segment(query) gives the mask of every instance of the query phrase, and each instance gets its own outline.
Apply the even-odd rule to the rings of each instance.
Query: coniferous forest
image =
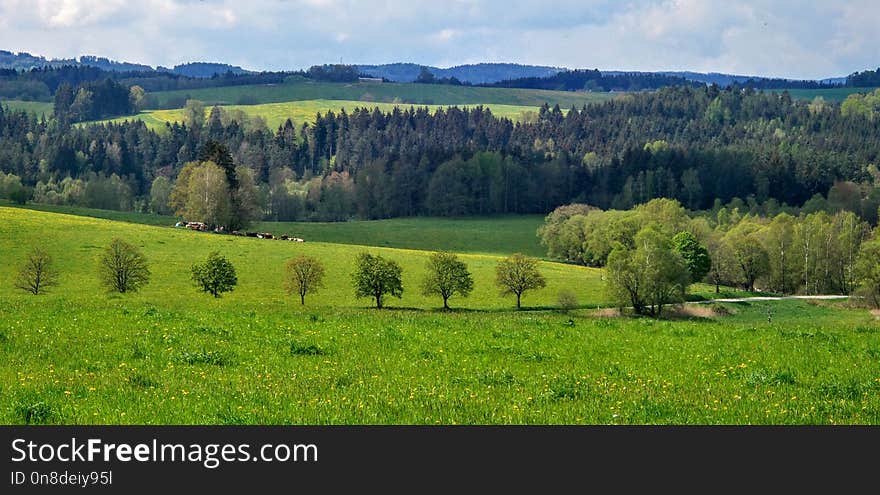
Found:
[[[253,178],[253,219],[335,221],[421,215],[450,216],[548,212],[561,205],[579,201],[601,208],[626,209],[659,197],[676,199],[690,209],[707,209],[735,201],[772,212],[787,207],[852,211],[875,225],[880,198],[880,104],[880,94],[857,95],[842,103],[794,100],[786,93],[764,93],[752,89],[681,86],[634,94],[580,108],[544,108],[520,122],[497,118],[484,108],[450,108],[433,113],[417,106],[387,113],[368,108],[318,115],[314,124],[302,125],[289,121],[275,130],[215,107],[204,116],[191,111],[186,122],[151,131],[141,121],[116,124],[74,124],[70,122],[101,115],[100,106],[82,107],[78,93],[64,86],[69,102],[56,108],[57,117],[47,120],[4,107],[0,114],[0,196],[15,200],[170,213],[166,196],[186,164],[200,159],[206,147],[220,147],[234,165]],[[113,104],[106,113],[124,112],[130,103],[113,81],[92,83],[93,93]],[[93,113],[70,118],[73,111]]]

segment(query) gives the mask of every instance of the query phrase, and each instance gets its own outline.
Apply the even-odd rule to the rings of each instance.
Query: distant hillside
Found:
[[[163,67],[154,68],[148,65],[126,62],[117,62],[104,57],[85,55],[78,58],[62,59],[48,59],[42,56],[34,55],[25,52],[15,53],[8,51],[0,50],[0,68],[22,70],[29,70],[35,68],[73,66],[82,66],[95,67],[106,71],[125,72],[167,72],[188,77],[209,78],[217,74],[225,74],[229,72],[236,74],[247,74],[252,73],[240,67],[222,63],[195,62],[176,65],[171,69]]]
[[[78,59],[47,59],[43,56],[33,55],[25,52],[15,53],[8,51],[0,50],[0,68],[23,70],[46,67],[77,66],[85,66],[96,67],[105,70],[131,72],[150,71],[154,70],[151,66],[125,62],[118,62],[102,57],[87,55],[82,56]]]
[[[412,82],[418,77],[423,67],[427,68],[436,78],[447,78],[456,77],[460,82],[475,84],[483,84],[528,77],[546,77],[554,75],[564,69],[554,67],[525,65],[506,63],[485,63],[461,65],[448,68],[441,68],[410,63],[395,63],[380,65],[358,65],[361,72],[375,77],[382,77],[395,82]]]
[[[239,67],[223,63],[195,62],[177,65],[172,69],[168,69],[160,66],[157,70],[162,70],[171,72],[183,76],[201,78],[209,78],[217,74],[221,75],[230,72],[234,74],[247,74],[252,72]]]

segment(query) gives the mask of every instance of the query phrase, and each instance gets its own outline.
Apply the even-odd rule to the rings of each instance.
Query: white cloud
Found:
[[[880,65],[880,47],[875,38],[880,19],[880,2],[873,0],[820,1],[778,0],[548,0],[537,2],[512,2],[500,0],[387,0],[366,2],[353,0],[34,0],[0,0],[0,48],[26,51],[58,57],[94,54],[154,65],[168,65],[195,60],[225,61],[250,68],[291,69],[343,59],[349,62],[374,63],[405,61],[439,65],[484,61],[506,61],[558,66],[632,70],[686,69],[797,77],[826,77]]]

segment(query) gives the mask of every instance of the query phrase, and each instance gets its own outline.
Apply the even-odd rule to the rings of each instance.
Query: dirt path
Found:
[[[701,301],[694,301],[691,303],[699,304],[716,303],[714,302],[727,303],[754,302],[789,300],[840,300],[850,298],[846,295],[798,295],[794,296],[761,296],[738,298],[724,298]]]

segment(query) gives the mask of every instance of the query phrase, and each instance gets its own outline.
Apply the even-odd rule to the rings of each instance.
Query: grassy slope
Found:
[[[793,98],[802,99],[813,99],[818,96],[822,97],[827,101],[843,102],[849,94],[870,92],[877,88],[834,88],[832,89],[821,89],[817,90],[803,89],[791,89],[787,90]],[[782,90],[773,90],[773,92],[779,92]]]
[[[280,234],[286,233],[308,239],[314,239],[327,242],[427,250],[442,249],[457,252],[488,253],[509,253],[518,252],[537,257],[545,257],[546,251],[537,240],[536,230],[543,222],[543,216],[531,215],[490,218],[405,218],[371,221],[355,221],[340,223],[295,222],[264,222],[257,225],[253,229]]]
[[[260,222],[248,230],[303,237],[306,241],[424,250],[441,249],[458,252],[493,254],[507,254],[518,252],[542,258],[547,252],[540,246],[535,232],[544,220],[541,215],[459,218],[454,219],[421,217],[370,221],[353,221],[337,223],[303,222]],[[176,217],[66,206],[44,205],[29,203],[24,209],[74,215],[148,225],[169,227],[178,221]],[[0,200],[0,206],[14,207],[11,202]]]
[[[238,104],[242,97],[252,98],[255,103],[277,103],[290,101],[327,99],[334,100],[353,100],[369,102],[396,102],[443,105],[482,104],[496,104],[526,106],[541,106],[546,102],[551,105],[558,104],[564,109],[613,98],[613,94],[497,88],[416,84],[408,83],[325,83],[306,81],[298,81],[275,85],[232,86],[228,87],[160,92],[152,93],[158,99],[160,106],[166,106],[169,100],[185,97],[201,100],[209,104]]]
[[[313,123],[317,113],[325,113],[329,110],[339,112],[342,108],[349,112],[356,108],[378,108],[385,112],[391,112],[395,107],[408,108],[412,105],[388,103],[375,103],[347,100],[332,100],[322,99],[284,102],[255,105],[231,105],[224,108],[231,110],[237,109],[252,117],[260,116],[265,119],[270,129],[275,129],[289,118],[298,126],[304,123]],[[120,122],[132,119],[142,120],[152,129],[164,127],[165,123],[182,122],[184,113],[183,109],[144,111],[134,116],[120,117],[99,122]],[[490,104],[485,106],[491,110],[493,114],[499,117],[505,117],[516,121],[521,119],[524,112],[536,112],[540,109],[536,107],[509,105]],[[442,105],[426,105],[432,112],[447,107]],[[206,110],[206,116],[210,111],[210,106]]]
[[[0,104],[14,110],[23,110],[37,114],[38,116],[45,115],[48,119],[52,114],[54,105],[50,102],[24,101],[17,100],[0,100]]]
[[[281,269],[286,259],[301,254],[310,254],[322,259],[328,266],[328,287],[312,303],[319,306],[350,307],[369,306],[370,301],[354,299],[348,282],[356,253],[366,250],[386,255],[398,260],[404,268],[406,292],[403,298],[390,300],[390,305],[426,309],[436,307],[436,301],[420,295],[417,287],[428,253],[424,251],[356,246],[315,242],[298,243],[195,232],[184,229],[165,228],[12,208],[0,208],[0,248],[7,259],[17,259],[24,255],[29,246],[40,243],[56,255],[65,274],[63,283],[77,286],[86,294],[94,294],[98,289],[93,276],[95,257],[100,249],[116,235],[144,248],[153,265],[154,281],[142,294],[148,298],[160,298],[180,288],[186,293],[190,293],[188,268],[194,259],[203,258],[212,250],[220,250],[239,266],[239,290],[227,297],[229,301],[249,302],[281,299]],[[556,293],[561,287],[576,286],[584,304],[595,304],[601,297],[597,281],[600,271],[583,267],[546,262],[541,265],[548,278],[548,288],[523,298],[527,305],[554,306]],[[512,304],[513,298],[501,297],[493,284],[496,256],[466,253],[465,257],[475,275],[476,289],[470,299],[458,302],[457,306],[474,309],[504,309]],[[0,270],[0,279],[11,280],[13,267],[6,263]],[[187,298],[190,302],[205,302],[201,297]],[[1,287],[0,294],[8,293],[9,287]]]
[[[463,305],[494,310],[437,313],[436,302],[414,294],[425,253],[373,248],[404,263],[407,295],[391,304],[424,309],[364,310],[351,296],[346,277],[355,247],[315,243],[297,244],[220,236],[0,207],[0,318],[0,423],[309,423],[880,423],[880,325],[866,313],[789,301],[773,305],[774,324],[766,323],[766,305],[736,305],[737,315],[723,319],[668,321],[587,318],[583,313],[570,317],[550,311],[498,311],[511,305],[491,288],[492,257],[466,256],[478,279],[476,293]],[[118,234],[143,247],[152,262],[153,281],[143,292],[120,297],[103,294],[94,282],[94,260],[101,246]],[[8,280],[28,245],[39,241],[54,253],[64,274],[60,285],[49,295],[36,297],[13,293]],[[304,308],[281,295],[278,268],[285,257],[301,252],[313,254],[328,262],[328,287]],[[217,247],[239,266],[239,289],[218,301],[195,292],[186,280],[188,263]],[[584,301],[600,299],[596,270],[544,263],[551,287],[526,298],[526,304],[545,304],[560,285],[579,289]]]

